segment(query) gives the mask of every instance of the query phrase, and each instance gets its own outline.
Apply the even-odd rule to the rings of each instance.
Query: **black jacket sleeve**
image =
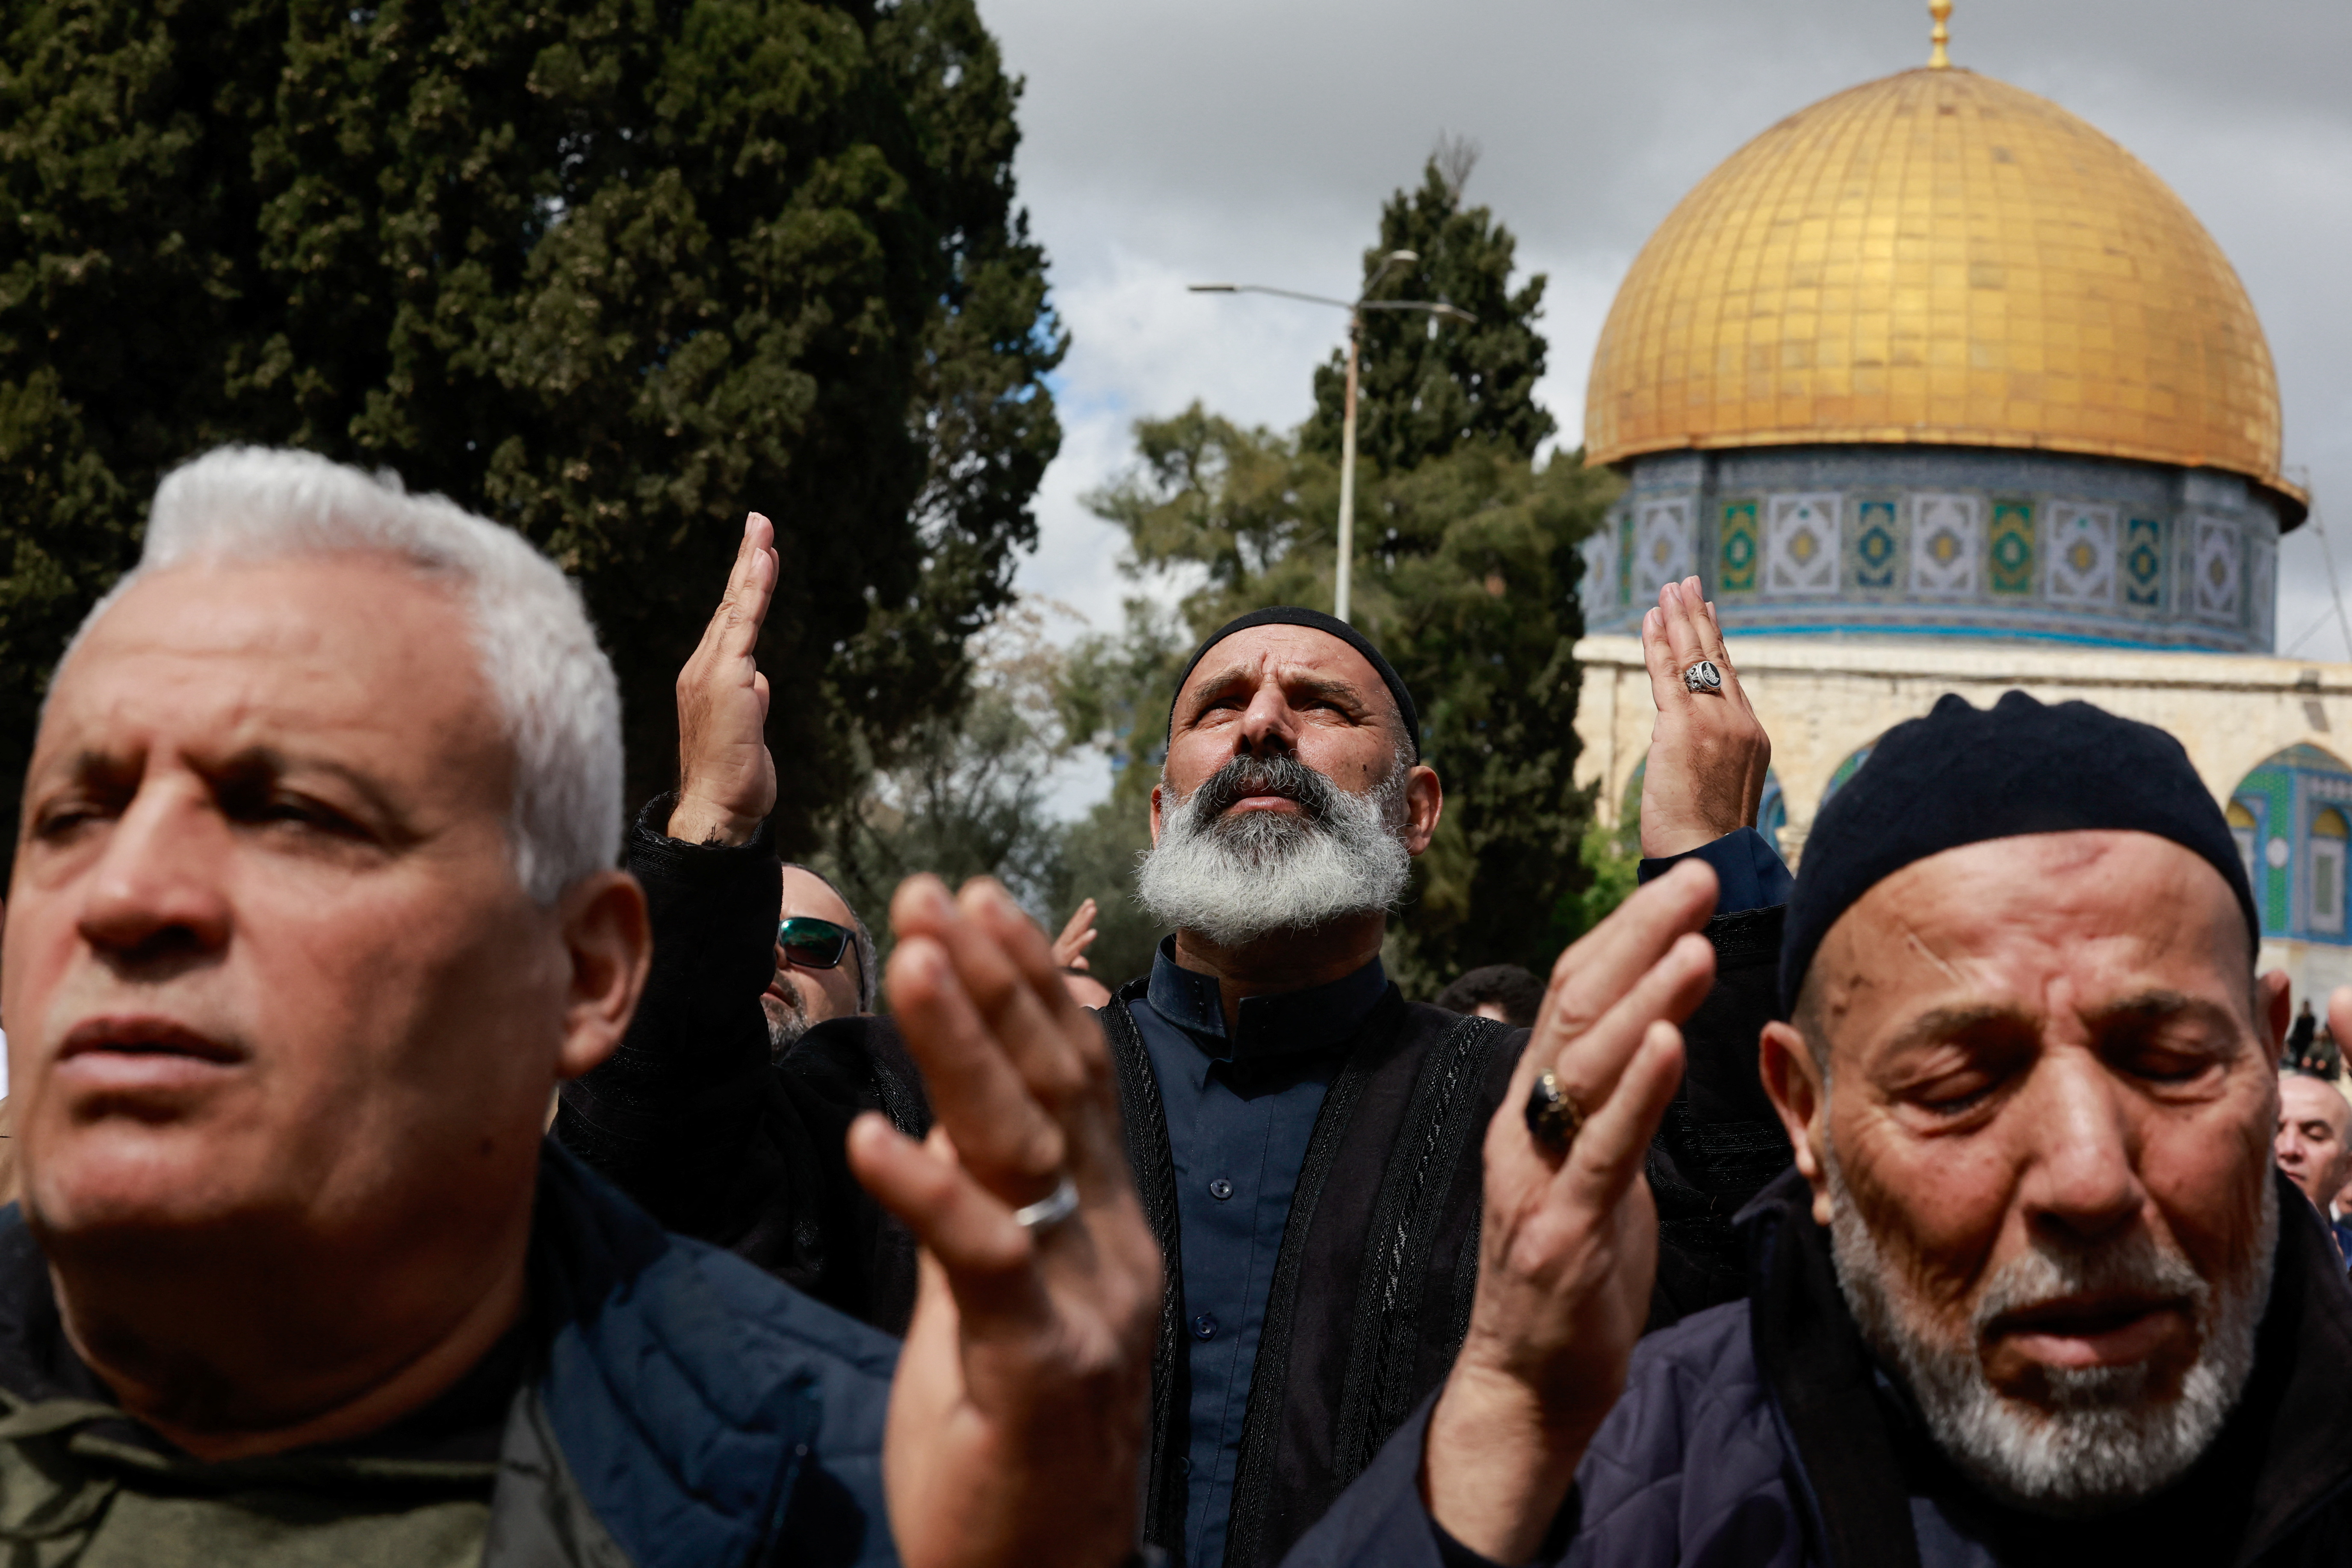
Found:
[[[803,1173],[755,1160],[767,1120],[791,1109],[777,1100],[761,997],[772,978],[781,867],[766,826],[744,847],[693,846],[663,835],[672,799],[665,795],[646,805],[629,833],[625,861],[647,895],[655,950],[644,995],[614,1056],[563,1089],[554,1131],[560,1142],[634,1198],[668,1229],[731,1247],[767,1204]]]
[[[1716,951],[1717,975],[1708,994],[1685,1025],[1685,1076],[1649,1152],[1644,1168],[1660,1216],[1660,1258],[1648,1328],[1659,1329],[1694,1312],[1745,1296],[1748,1283],[1745,1247],[1732,1226],[1733,1217],[1791,1162],[1791,1147],[1760,1082],[1758,1043],[1764,1025],[1778,1016],[1778,962],[1785,905],[1717,916],[1704,931]]]
[[[655,945],[641,1004],[614,1057],[563,1090],[554,1131],[559,1141],[646,1208],[666,1228],[725,1247],[807,1294],[891,1333],[903,1332],[912,1304],[915,1277],[913,1239],[860,1188],[846,1166],[845,1129],[860,1111],[883,1110],[909,1135],[921,1136],[930,1121],[919,1078],[887,1019],[863,1016],[833,1020],[810,1030],[781,1064],[772,1060],[762,996],[772,976],[781,864],[765,825],[744,847],[693,846],[663,834],[672,801],[664,795],[646,806],[629,834],[626,864],[646,890]]]

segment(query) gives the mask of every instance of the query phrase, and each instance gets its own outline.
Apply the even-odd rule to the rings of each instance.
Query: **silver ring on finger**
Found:
[[[1015,1210],[1013,1216],[1016,1224],[1034,1234],[1041,1234],[1055,1227],[1074,1215],[1080,1206],[1079,1194],[1071,1177],[1064,1173],[1053,1192],[1044,1198]]]
[[[1683,679],[1687,689],[1694,693],[1723,694],[1724,678],[1720,668],[1710,659],[1702,659],[1686,667],[1683,672]]]
[[[1530,1132],[1538,1143],[1556,1153],[1565,1153],[1584,1124],[1584,1114],[1550,1068],[1543,1070],[1531,1087],[1523,1114]]]

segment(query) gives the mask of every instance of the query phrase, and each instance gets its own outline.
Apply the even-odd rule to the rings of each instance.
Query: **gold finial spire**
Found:
[[[1943,69],[1951,68],[1947,47],[1949,35],[1947,24],[1952,9],[1952,0],[1929,0],[1929,9],[1935,23],[1931,33],[1932,49],[1929,68]]]

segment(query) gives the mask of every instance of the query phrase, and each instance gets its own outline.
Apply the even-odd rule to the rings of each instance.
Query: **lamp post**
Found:
[[[1417,263],[1419,255],[1407,249],[1390,252],[1353,301],[1266,286],[1214,283],[1189,285],[1192,292],[1265,294],[1339,308],[1349,311],[1349,343],[1343,407],[1343,447],[1334,609],[1337,619],[1349,619],[1358,393],[1362,312],[1380,310],[1425,312],[1436,318],[1474,324],[1476,317],[1448,302],[1375,300],[1365,298],[1398,266]]]

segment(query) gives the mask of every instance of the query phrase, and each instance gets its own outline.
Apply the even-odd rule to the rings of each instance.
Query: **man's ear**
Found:
[[[2290,979],[2283,970],[2273,970],[2258,976],[2255,982],[2258,1027],[2267,1027],[2271,1057],[2275,1059],[2282,1051],[2294,1017]]]
[[[605,1060],[618,1046],[641,995],[649,969],[652,943],[646,898],[638,882],[625,872],[609,869],[585,879],[566,891],[559,915],[572,969],[560,1076],[566,1079],[580,1077]]]
[[[1819,1225],[1830,1224],[1831,1206],[1822,1152],[1826,1147],[1828,1099],[1824,1083],[1802,1035],[1789,1024],[1775,1021],[1765,1025],[1759,1042],[1759,1070],[1765,1089],[1781,1120],[1792,1145],[1794,1163],[1812,1189],[1812,1215]]]
[[[1405,791],[1406,823],[1403,841],[1410,856],[1418,857],[1429,847],[1443,813],[1443,785],[1433,767],[1417,763],[1408,772]]]
[[[1150,793],[1150,826],[1152,842],[1156,847],[1160,838],[1162,823],[1162,792],[1165,785],[1155,783]]]

